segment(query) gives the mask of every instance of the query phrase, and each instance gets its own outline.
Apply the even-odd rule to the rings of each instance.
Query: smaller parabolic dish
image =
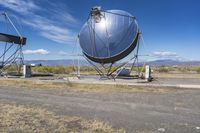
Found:
[[[104,64],[109,63],[113,63],[125,57],[132,52],[135,48],[138,42],[139,36],[139,29],[134,16],[133,16],[129,13],[125,11],[119,10],[112,10],[102,11],[101,9],[97,8],[92,8],[89,18],[83,26],[80,32],[79,37],[80,46],[81,46],[83,53],[87,58],[94,62]]]

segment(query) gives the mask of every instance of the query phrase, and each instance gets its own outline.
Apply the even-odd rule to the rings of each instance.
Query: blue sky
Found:
[[[104,10],[115,9],[119,9],[127,11],[136,17],[145,42],[141,47],[141,54],[148,54],[152,56],[152,59],[165,59],[188,60],[200,60],[200,1],[198,0],[55,0],[0,0],[0,11],[6,11],[14,22],[22,34],[28,38],[27,44],[24,48],[25,60],[40,59],[67,59],[73,57],[68,55],[71,54],[76,43],[76,37],[79,31],[86,20],[91,7],[99,4]],[[4,20],[0,19],[2,26]],[[4,28],[0,28],[1,31]]]

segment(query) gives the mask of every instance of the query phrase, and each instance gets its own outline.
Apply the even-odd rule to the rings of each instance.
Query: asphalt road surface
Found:
[[[129,93],[123,92],[124,93],[116,92],[73,92],[68,90],[60,89],[61,90],[43,89],[20,88],[14,87],[0,87],[0,100],[13,101],[19,104],[26,105],[30,105],[42,107],[55,112],[58,114],[61,114],[73,116],[80,116],[86,118],[92,119],[97,118],[101,120],[106,121],[113,125],[113,127],[118,128],[125,128],[128,132],[155,133],[163,132],[166,133],[200,133],[200,90],[196,89],[189,89],[174,91],[166,93],[144,92],[133,92]]]

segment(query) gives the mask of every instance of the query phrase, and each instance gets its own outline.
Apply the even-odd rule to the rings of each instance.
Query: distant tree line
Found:
[[[36,66],[32,67],[32,72],[35,73],[55,74],[71,74],[77,72],[77,67],[75,67],[71,65],[67,66],[59,65],[57,66]],[[200,66],[192,66],[194,67],[186,66],[175,66],[177,67],[171,66],[155,66],[153,67],[152,68],[153,72],[158,73],[168,73],[172,72],[183,73],[200,73]],[[91,66],[81,66],[80,69],[81,73],[90,74],[95,74],[97,73],[93,67]],[[144,73],[145,71],[145,67],[141,66],[139,67],[133,67],[132,72],[136,71],[140,70],[139,71]],[[15,65],[12,65],[8,67],[6,71],[8,72],[12,72],[17,70]],[[114,66],[111,71],[117,68],[117,66]],[[130,70],[130,67],[129,68]]]

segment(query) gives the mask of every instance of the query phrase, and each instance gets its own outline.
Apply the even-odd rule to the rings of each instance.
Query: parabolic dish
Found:
[[[109,10],[105,11],[100,11],[100,15],[97,16],[91,15],[87,21],[83,26],[80,32],[79,37],[80,46],[81,46],[83,53],[87,58],[95,62],[104,64],[107,63],[113,63],[125,57],[132,52],[135,48],[137,44],[139,36],[139,31],[138,26],[135,19],[132,15],[127,12],[120,10]]]

